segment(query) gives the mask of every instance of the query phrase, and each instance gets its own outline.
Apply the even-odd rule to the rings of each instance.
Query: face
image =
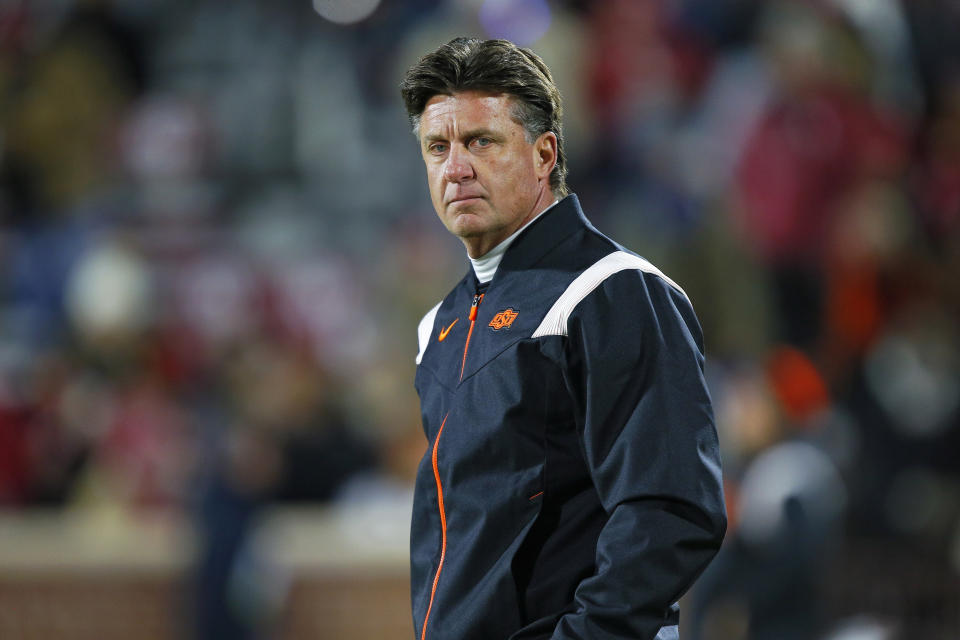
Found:
[[[523,127],[511,118],[511,96],[470,91],[451,95],[437,95],[429,100],[421,116],[419,131],[421,151],[426,167],[431,198],[438,215],[448,230],[462,239],[471,257],[481,257],[554,201],[549,184],[549,176],[556,162],[556,136],[548,131],[532,143],[527,141]]]

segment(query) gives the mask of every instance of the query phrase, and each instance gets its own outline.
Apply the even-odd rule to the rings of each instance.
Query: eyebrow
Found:
[[[486,137],[498,140],[502,138],[502,136],[495,133],[491,130],[487,128],[479,128],[463,132],[459,137],[463,139],[469,139],[479,137]],[[423,137],[423,142],[444,141],[449,140],[446,136],[438,134],[430,134]]]

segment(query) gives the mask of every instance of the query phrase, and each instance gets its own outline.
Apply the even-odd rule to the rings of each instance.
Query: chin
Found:
[[[449,227],[474,227],[487,224],[487,215],[477,207],[469,206],[462,207],[449,210],[446,217],[449,222]]]
[[[456,222],[448,227],[451,233],[461,238],[471,238],[480,236],[487,232],[486,228],[479,225],[463,224],[458,224]]]
[[[454,202],[447,205],[447,210],[451,216],[457,216],[466,214],[479,215],[484,211],[488,209],[486,201],[481,198],[472,198],[472,199]]]

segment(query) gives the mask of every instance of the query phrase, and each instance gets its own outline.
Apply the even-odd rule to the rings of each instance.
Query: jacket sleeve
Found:
[[[718,551],[726,528],[718,444],[710,399],[703,373],[704,359],[701,329],[685,294],[656,275],[630,269],[608,277],[575,307],[568,319],[564,362],[566,382],[575,404],[583,454],[608,519],[598,538],[595,574],[581,582],[575,592],[576,610],[560,618],[552,640],[594,639],[655,639],[661,626],[676,624],[676,603]]]

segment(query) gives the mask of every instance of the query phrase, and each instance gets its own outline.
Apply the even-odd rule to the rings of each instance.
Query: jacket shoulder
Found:
[[[617,249],[599,259],[582,271],[567,287],[550,308],[539,326],[533,333],[533,337],[552,335],[567,335],[567,323],[570,316],[581,302],[613,275],[626,271],[634,271],[642,278],[655,278],[680,294],[689,304],[689,299],[681,287],[654,265],[644,258],[624,250]]]

